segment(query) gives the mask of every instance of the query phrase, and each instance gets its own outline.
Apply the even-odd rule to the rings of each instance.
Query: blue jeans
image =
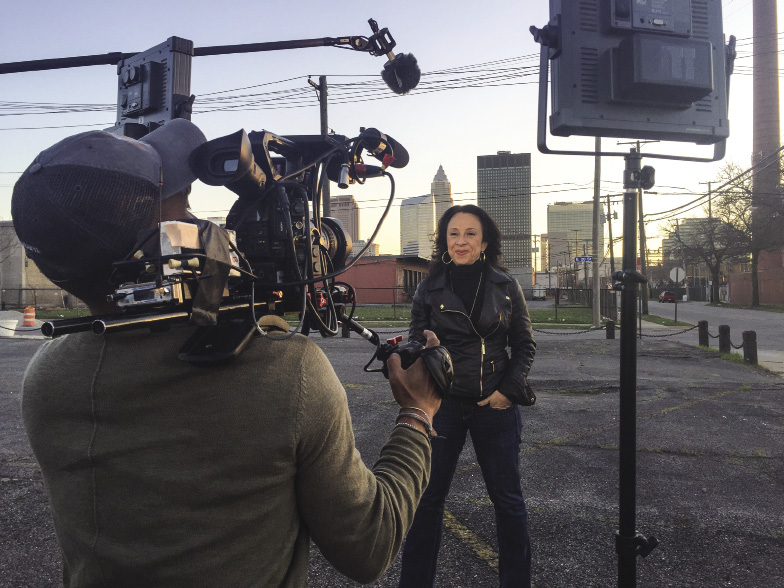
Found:
[[[401,576],[399,586],[403,588],[424,588],[433,586],[443,525],[444,505],[466,436],[469,431],[489,496],[495,508],[499,554],[500,588],[530,588],[531,555],[527,511],[521,487],[519,460],[522,425],[519,406],[515,405],[505,410],[497,410],[486,406],[480,407],[473,401],[463,401],[445,398],[434,420],[434,427],[441,439],[434,439],[430,480],[417,509],[412,527],[408,534],[403,548]]]

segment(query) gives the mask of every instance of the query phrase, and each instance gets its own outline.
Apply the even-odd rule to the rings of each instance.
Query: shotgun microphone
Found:
[[[365,148],[371,155],[386,165],[396,168],[403,168],[409,163],[409,155],[405,148],[391,137],[382,133],[378,129],[372,128],[367,128],[361,132],[360,137]],[[394,160],[388,164],[384,161],[385,157],[393,156]]]

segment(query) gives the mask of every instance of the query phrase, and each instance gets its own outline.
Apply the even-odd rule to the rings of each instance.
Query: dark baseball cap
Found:
[[[73,283],[108,277],[112,262],[122,259],[134,245],[139,231],[152,226],[157,221],[160,201],[187,188],[196,178],[188,164],[190,153],[207,140],[193,123],[184,119],[174,119],[138,140],[102,131],[91,131],[68,137],[40,153],[15,184],[11,204],[13,222],[17,235],[29,256],[50,280],[73,293]]]

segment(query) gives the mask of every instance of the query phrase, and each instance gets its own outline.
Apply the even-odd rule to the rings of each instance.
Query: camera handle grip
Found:
[[[401,367],[406,370],[421,357],[425,364],[434,382],[443,396],[449,396],[454,379],[454,371],[451,356],[446,348],[441,345],[427,348],[414,340],[402,345],[396,342],[388,342],[380,345],[377,352],[376,357],[383,362],[383,366],[380,370],[388,380],[389,374],[386,363],[393,353],[399,354],[401,359]]]

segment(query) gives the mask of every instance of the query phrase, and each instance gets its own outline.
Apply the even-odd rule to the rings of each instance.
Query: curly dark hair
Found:
[[[456,205],[449,208],[439,220],[435,237],[434,249],[429,267],[429,275],[434,276],[444,272],[447,266],[442,259],[443,254],[448,251],[447,242],[447,226],[455,214],[462,213],[472,214],[480,219],[482,230],[483,241],[488,244],[484,252],[486,261],[489,265],[501,271],[509,271],[499,262],[502,254],[501,245],[501,233],[494,220],[481,208],[472,204]]]

